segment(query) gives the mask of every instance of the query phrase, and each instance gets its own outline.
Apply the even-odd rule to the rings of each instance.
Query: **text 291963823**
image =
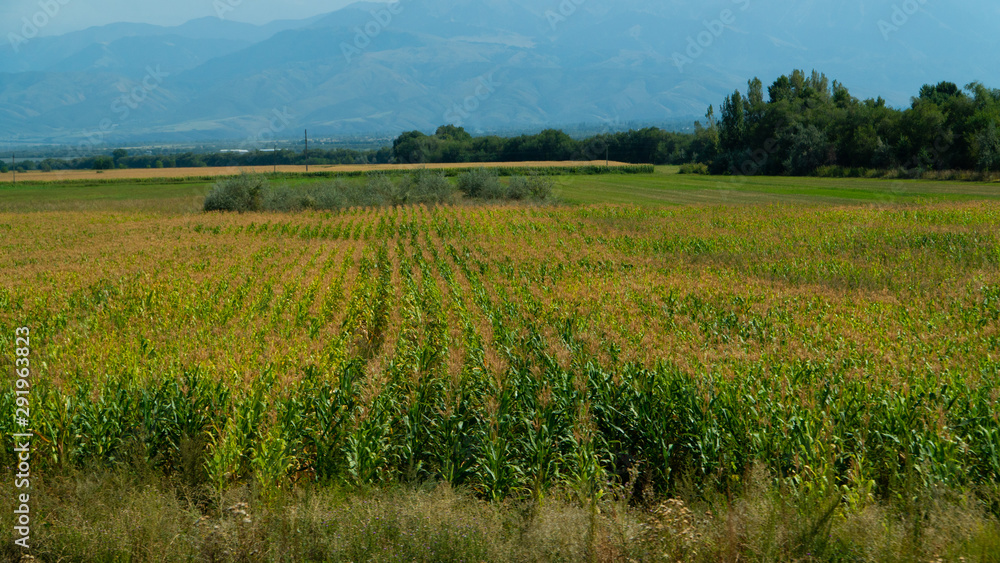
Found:
[[[15,365],[16,377],[14,381],[15,389],[15,423],[19,430],[12,435],[17,464],[14,484],[16,491],[14,518],[15,543],[25,549],[29,549],[31,515],[30,501],[31,476],[30,471],[31,437],[30,410],[31,366],[30,329],[25,326],[15,329]]]

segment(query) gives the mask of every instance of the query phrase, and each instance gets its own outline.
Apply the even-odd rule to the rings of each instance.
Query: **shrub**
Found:
[[[204,211],[235,211],[240,212],[259,211],[263,209],[263,205],[268,187],[268,181],[265,176],[258,174],[250,174],[244,173],[238,176],[222,180],[216,183],[211,191],[206,197],[204,204]]]
[[[528,198],[531,194],[528,179],[522,176],[514,176],[509,179],[507,193],[507,197],[512,200],[523,200]]]
[[[335,210],[344,207],[346,201],[349,183],[341,179],[335,179],[335,180],[314,185],[305,195],[315,204],[313,208],[324,210]]]
[[[281,211],[286,212],[297,211],[303,208],[307,195],[294,192],[286,186],[282,186],[281,188],[270,190],[266,193],[263,203],[263,208],[272,211]]]
[[[554,180],[546,176],[533,175],[528,178],[527,182],[528,186],[529,196],[533,199],[542,201],[551,199],[554,185]]]
[[[709,175],[709,169],[707,165],[703,163],[688,163],[680,166],[679,174],[684,174]]]
[[[478,168],[469,171],[458,176],[458,189],[467,197],[472,198],[495,199],[503,199],[506,192],[506,187],[502,185],[495,170],[483,168]]]
[[[454,189],[444,173],[434,173],[424,170],[420,170],[403,181],[407,186],[407,190],[409,203],[428,204],[440,204],[452,202],[454,198]]]
[[[382,173],[373,173],[369,175],[367,183],[367,189],[371,194],[376,196],[381,199],[383,204],[396,206],[405,204],[407,199],[404,186],[394,183],[390,177]]]

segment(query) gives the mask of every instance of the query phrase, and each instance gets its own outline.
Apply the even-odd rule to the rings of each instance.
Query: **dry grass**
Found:
[[[39,520],[34,532],[32,553],[39,561],[131,561],[136,563],[166,561],[476,561],[547,562],[565,561],[720,562],[724,561],[993,562],[1000,560],[1000,526],[963,498],[941,493],[925,500],[917,521],[895,506],[871,504],[854,511],[835,510],[823,515],[819,505],[801,502],[759,480],[734,499],[716,501],[669,499],[646,506],[630,506],[626,498],[601,501],[592,537],[590,511],[571,500],[572,495],[557,495],[538,503],[489,504],[445,485],[356,491],[308,486],[267,503],[246,486],[217,495],[155,478],[103,471],[44,480],[34,499]],[[0,546],[4,560],[18,561],[18,552],[7,539]],[[0,520],[6,526],[10,516],[4,514]]]
[[[243,172],[260,173],[270,173],[276,170],[274,166],[253,166],[251,167],[208,167],[186,168],[118,169],[100,171],[92,170],[57,170],[48,172],[38,171],[18,172],[16,176],[18,182],[52,182],[82,180],[142,179],[235,176]],[[606,161],[584,161],[540,162],[488,163],[450,163],[404,164],[348,165],[309,165],[309,172],[367,172],[427,169],[440,170],[476,167],[495,168],[518,167],[562,168],[584,166],[605,166]],[[276,172],[291,174],[301,174],[306,172],[306,166],[277,166]],[[13,173],[0,173],[0,183],[13,181]],[[611,162],[610,166],[627,166],[627,163]]]

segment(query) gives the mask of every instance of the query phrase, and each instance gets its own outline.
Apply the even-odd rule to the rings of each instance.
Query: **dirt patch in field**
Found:
[[[174,178],[217,176],[230,176],[245,172],[271,173],[276,169],[272,166],[257,166],[255,167],[219,167],[132,169],[120,169],[100,171],[88,170],[33,171],[17,173],[17,180],[28,182],[44,182],[82,180]],[[568,161],[564,162],[524,162],[478,163],[416,164],[356,165],[309,165],[309,172],[340,172],[414,170],[423,168],[432,169],[445,169],[479,167],[495,168],[504,167],[547,167],[604,166],[606,161]],[[306,166],[278,166],[277,171],[284,173],[306,173]],[[0,175],[0,182],[10,182],[13,178],[9,172]],[[624,166],[628,163],[611,161],[610,166]]]

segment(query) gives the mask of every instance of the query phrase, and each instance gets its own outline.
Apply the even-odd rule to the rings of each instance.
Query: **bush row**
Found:
[[[295,187],[287,185],[271,186],[267,176],[259,174],[243,174],[218,181],[206,198],[204,204],[204,211],[234,211],[239,212],[268,211],[291,212],[311,209],[332,210],[354,207],[373,207],[417,204],[432,205],[452,203],[458,198],[455,188],[444,173],[420,170],[398,178],[382,173],[369,173],[365,183],[349,182],[342,178]],[[457,179],[458,190],[468,198],[496,201],[512,200],[517,201],[529,200],[542,201],[551,199],[553,180],[543,176],[512,176],[505,182],[500,180],[499,171],[492,169],[478,168],[460,174]]]

